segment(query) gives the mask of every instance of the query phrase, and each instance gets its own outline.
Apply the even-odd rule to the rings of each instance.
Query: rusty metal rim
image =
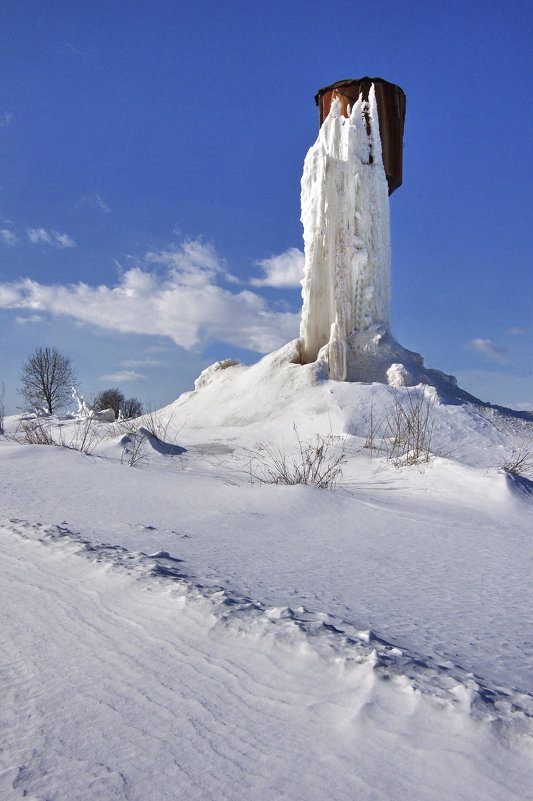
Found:
[[[344,86],[351,86],[366,83],[370,84],[377,83],[385,84],[399,90],[405,97],[405,94],[399,86],[379,77],[372,78],[368,76],[358,79],[349,79],[341,80],[319,89],[315,96],[315,101],[316,105],[319,105],[319,100],[321,96],[327,92],[335,89],[339,89]]]

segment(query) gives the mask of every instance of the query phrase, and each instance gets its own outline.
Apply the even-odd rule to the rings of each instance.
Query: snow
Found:
[[[391,389],[384,385],[331,381],[323,364],[296,364],[297,342],[249,367],[227,363],[207,372],[196,390],[132,426],[145,432],[146,455],[132,468],[123,457],[127,423],[92,422],[101,436],[90,456],[68,447],[21,445],[12,437],[19,420],[7,418],[8,437],[0,439],[0,528],[3,648],[1,652],[3,747],[0,757],[0,796],[7,799],[172,799],[176,797],[210,799],[499,799],[530,799],[533,774],[533,616],[530,605],[532,483],[498,469],[516,445],[533,439],[533,421],[526,415],[440,396],[429,387],[397,388],[396,393],[418,392],[433,400],[434,454],[429,463],[399,469],[364,447],[370,418],[381,419],[395,406]],[[289,455],[298,450],[293,425],[302,441],[325,435],[346,454],[343,477],[335,493],[308,486],[267,485],[254,482],[248,467],[262,441]],[[53,418],[45,423],[68,444],[87,421]]]
[[[533,620],[531,601],[533,483],[523,471],[533,467],[533,416],[484,404],[461,390],[452,377],[425,367],[422,357],[401,347],[390,332],[390,253],[387,192],[373,89],[366,104],[361,97],[346,120],[335,103],[306,159],[302,184],[305,260],[301,337],[249,367],[228,358],[206,368],[190,391],[165,408],[132,421],[106,421],[73,390],[79,411],[62,417],[7,418],[0,446],[1,723],[0,798],[36,801],[168,801],[178,798],[206,801],[383,801],[388,798],[415,801],[522,801],[533,798]],[[289,481],[310,455],[338,476],[333,490]],[[510,469],[518,451],[527,457],[521,473]],[[264,483],[271,472],[288,475],[289,483]],[[408,444],[402,426],[411,414]]]

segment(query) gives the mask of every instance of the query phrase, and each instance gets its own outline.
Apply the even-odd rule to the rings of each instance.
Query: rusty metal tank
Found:
[[[333,98],[340,98],[342,114],[347,117],[352,106],[358,100],[360,93],[366,101],[373,83],[374,84],[377,105],[384,166],[390,194],[402,184],[403,147],[403,137],[406,102],[405,94],[401,88],[380,78],[363,77],[365,78],[339,81],[320,89],[314,98],[319,108],[320,127],[329,113]]]

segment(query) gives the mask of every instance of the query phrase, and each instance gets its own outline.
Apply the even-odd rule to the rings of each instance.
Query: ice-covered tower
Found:
[[[305,270],[302,285],[303,305],[300,335],[303,362],[314,362],[319,356],[328,360],[330,377],[337,380],[380,380],[373,377],[372,344],[378,335],[382,340],[390,325],[390,234],[388,194],[400,185],[402,180],[402,148],[405,96],[401,89],[380,79],[363,78],[357,81],[342,81],[320,90],[317,96],[320,112],[321,129],[317,141],[307,154],[302,180],[302,220],[304,228]]]

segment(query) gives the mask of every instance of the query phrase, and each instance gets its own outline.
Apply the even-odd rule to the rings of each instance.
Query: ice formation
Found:
[[[334,98],[317,140],[306,155],[302,180],[301,205],[304,230],[305,262],[302,290],[303,304],[300,332],[300,358],[303,363],[321,362],[327,364],[329,378],[342,381],[379,382],[395,386],[411,386],[419,383],[455,385],[454,377],[424,367],[422,355],[403,348],[390,333],[391,261],[388,185],[383,163],[375,89],[372,84],[367,99],[360,95],[347,118],[342,115],[340,101]]]
[[[85,419],[94,418],[104,422],[115,422],[115,414],[113,409],[109,408],[96,412],[94,408],[87,403],[84,395],[79,395],[75,387],[72,387],[72,398],[78,402],[78,412],[74,415],[81,419]],[[119,420],[121,416],[119,412]]]
[[[315,361],[321,349],[327,345],[330,377],[339,380],[360,380],[356,365],[357,334],[377,325],[388,329],[390,322],[390,236],[388,186],[383,164],[375,91],[372,85],[367,101],[361,95],[353,107],[349,118],[343,117],[339,100],[334,98],[330,111],[321,128],[318,139],[307,155],[302,180],[302,221],[304,226],[305,266],[301,331],[304,362]]]
[[[78,403],[78,407],[77,416],[84,419],[94,416],[94,411],[93,407],[88,404],[85,399],[84,395],[80,396],[75,387],[72,387],[72,398]]]

